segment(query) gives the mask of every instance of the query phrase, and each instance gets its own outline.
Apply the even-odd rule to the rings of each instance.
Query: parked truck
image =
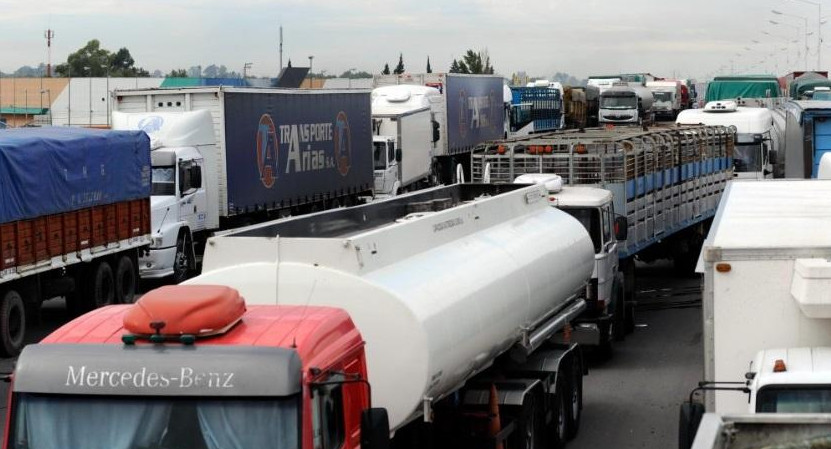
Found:
[[[679,81],[667,80],[662,80],[658,81],[653,81],[646,83],[646,87],[650,90],[654,98],[654,102],[653,107],[656,117],[668,118],[674,120],[680,111],[686,108],[688,101],[688,94],[686,99],[682,91],[683,84]]]
[[[140,260],[140,271],[143,278],[171,277],[178,283],[195,273],[207,238],[215,232],[269,220],[279,216],[294,215],[357,203],[362,196],[371,196],[373,187],[371,118],[369,91],[319,91],[214,87],[135,90],[115,91],[113,129],[140,129],[151,135],[153,170],[152,242],[148,255]]]
[[[579,344],[550,341],[568,337],[568,323],[585,308],[584,295],[593,264],[591,237],[575,219],[549,206],[543,186],[463,184],[429,189],[369,204],[256,225],[210,239],[203,273],[182,285],[162,287],[140,298],[139,306],[111,306],[82,317],[22,352],[13,377],[8,447],[43,448],[56,439],[73,446],[144,447],[203,447],[233,441],[233,447],[304,447],[387,448],[392,431],[398,444],[417,447],[499,446],[518,448],[559,447],[576,434],[581,420],[584,364]],[[96,431],[78,431],[94,424]]]
[[[409,85],[381,86],[373,90],[372,97],[373,152],[375,180],[374,191],[376,197],[393,196],[405,191],[427,187],[435,183],[435,175],[432,171],[433,167],[433,143],[439,139],[438,122],[434,122],[430,104],[441,99],[441,95],[437,89],[430,87]]]
[[[510,108],[510,129],[509,136],[520,136],[559,129],[564,126],[564,102],[561,92],[562,87],[558,89],[550,86],[547,80],[544,85],[537,86],[511,87],[512,97]]]
[[[764,179],[784,177],[784,160],[785,148],[781,130],[775,125],[773,112],[767,108],[757,108],[739,107],[735,101],[714,101],[706,104],[703,109],[695,109],[682,111],[674,122],[678,125],[699,125],[735,127],[736,137],[733,153],[733,175],[737,178]]]
[[[622,338],[621,328],[632,331],[635,282],[634,258],[647,262],[663,258],[672,258],[680,272],[692,272],[703,240],[725,186],[732,177],[732,151],[735,137],[732,130],[724,127],[699,127],[682,128],[657,128],[647,131],[628,129],[568,131],[491,142],[481,145],[473,154],[473,181],[498,183],[541,182],[549,188],[551,204],[577,216],[592,236],[595,250],[595,266],[589,297],[600,322],[600,336]],[[546,180],[551,174],[560,176],[559,183]],[[613,235],[622,227],[627,229],[617,238]],[[608,344],[603,339],[593,343]],[[592,328],[595,323],[590,323],[584,328]],[[618,222],[618,215],[626,218]]]
[[[599,116],[599,125],[637,125],[654,123],[655,116],[653,107],[654,101],[654,96],[648,88],[633,84],[618,83],[600,93]]]
[[[15,356],[23,346],[28,321],[36,321],[42,301],[65,295],[70,313],[79,313],[105,304],[132,303],[138,280],[137,259],[150,243],[150,148],[148,136],[141,132],[120,132],[62,128],[23,128],[3,130],[0,134],[0,258],[0,355]]]
[[[739,106],[772,108],[782,103],[784,100],[778,78],[772,75],[738,75],[734,76],[717,76],[707,84],[704,104],[714,101],[722,101],[726,100],[735,101]]]
[[[433,118],[439,125],[438,136],[433,145],[434,169],[438,182],[448,184],[458,180],[460,175],[468,180],[470,173],[470,153],[474,146],[482,142],[503,137],[505,133],[505,123],[506,105],[503,98],[504,81],[501,77],[493,75],[468,75],[447,73],[405,74],[392,75],[375,75],[373,82],[374,88],[391,85],[416,85],[434,87],[442,94],[441,101],[431,104]]]
[[[782,158],[784,177],[805,179],[817,177],[819,163],[823,155],[831,151],[831,101],[796,101],[790,100],[772,111],[778,128],[784,135],[784,149]]]
[[[703,246],[699,271],[704,272],[703,321],[705,378],[694,391],[705,391],[703,405],[692,393],[689,401],[682,406],[681,425],[688,436],[694,435],[703,411],[721,414],[752,413],[831,413],[831,370],[828,364],[831,347],[831,242],[827,230],[831,224],[831,180],[781,180],[776,182],[735,181],[728,186],[709,235]]]

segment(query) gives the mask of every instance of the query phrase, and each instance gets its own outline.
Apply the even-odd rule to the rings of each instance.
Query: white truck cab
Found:
[[[432,106],[441,99],[441,94],[436,88],[416,85],[393,85],[380,87],[373,90],[372,95],[373,154],[374,168],[374,192],[377,197],[395,196],[407,190],[413,190],[433,184],[432,177],[434,147],[440,137],[438,132],[439,124],[434,120]]]
[[[747,375],[750,392],[749,413],[831,413],[831,347],[799,347],[795,348],[770,349],[759,351]]]
[[[148,254],[139,259],[139,271],[142,278],[161,278],[172,275],[177,283],[185,279],[195,268],[195,255],[193,247],[193,233],[217,227],[219,218],[215,207],[207,207],[217,203],[216,173],[203,168],[216,166],[215,158],[218,152],[211,115],[207,110],[190,112],[127,114],[113,111],[113,129],[143,130],[151,137],[152,184],[151,197],[151,243]]]
[[[626,314],[632,314],[634,304],[628,303],[632,310],[626,310],[628,304],[623,299],[624,281],[619,269],[618,242],[626,239],[625,233],[627,229],[624,217],[616,217],[612,192],[606,189],[584,186],[564,186],[560,176],[549,174],[524,174],[517,177],[514,182],[520,184],[544,184],[549,193],[549,204],[568,213],[582,224],[590,234],[594,247],[594,267],[588,294],[589,304],[595,304],[597,314],[613,317],[611,325],[607,330],[614,339],[621,339],[625,330],[622,320]],[[598,345],[603,342],[579,340],[582,330],[591,331],[585,334],[594,336],[604,334],[598,331],[596,323],[578,323],[575,327],[575,336],[581,343]]]
[[[773,116],[770,110],[766,108],[741,107],[734,101],[714,101],[707,103],[703,109],[686,110],[679,113],[676,119],[676,124],[683,125],[711,125],[732,126],[736,128],[736,138],[733,156],[734,177],[741,179],[765,179],[774,177],[774,166],[777,162],[777,157],[780,152],[780,139],[774,128]]]

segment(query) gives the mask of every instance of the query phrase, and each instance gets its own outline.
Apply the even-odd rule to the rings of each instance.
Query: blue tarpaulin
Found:
[[[33,218],[40,216],[72,211],[89,207],[149,197],[151,184],[150,141],[144,131],[116,131],[61,127],[7,129],[0,131],[0,223]]]

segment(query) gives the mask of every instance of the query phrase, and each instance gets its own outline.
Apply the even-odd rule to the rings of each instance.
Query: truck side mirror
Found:
[[[400,147],[395,150],[395,159],[397,162],[401,162],[402,160],[402,151]]]
[[[615,218],[614,225],[615,237],[617,241],[626,241],[628,236],[628,219],[624,216],[618,216]]]
[[[705,411],[703,404],[696,402],[685,402],[680,406],[679,421],[679,449],[691,449],[698,429]]]
[[[191,187],[198,189],[202,187],[202,173],[201,166],[196,165],[191,168],[192,172],[191,173]]]
[[[361,418],[361,449],[389,449],[390,445],[389,428],[389,423],[387,410],[383,408],[368,408],[363,411]]]
[[[433,129],[432,141],[433,143],[437,142],[440,138],[440,126],[438,121],[433,120],[432,123],[432,131]]]

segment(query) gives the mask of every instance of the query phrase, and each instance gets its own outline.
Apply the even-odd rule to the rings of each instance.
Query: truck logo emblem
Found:
[[[276,128],[270,114],[263,114],[260,119],[257,131],[256,142],[257,160],[261,183],[267,188],[271,188],[274,184],[277,177],[278,150],[276,132]]]
[[[161,129],[164,123],[164,119],[159,116],[149,116],[141,119],[138,123],[137,128],[143,131],[149,135]]]
[[[339,173],[343,176],[347,175],[351,167],[351,133],[346,113],[342,111],[338,113],[335,124],[334,141],[335,159]]]

